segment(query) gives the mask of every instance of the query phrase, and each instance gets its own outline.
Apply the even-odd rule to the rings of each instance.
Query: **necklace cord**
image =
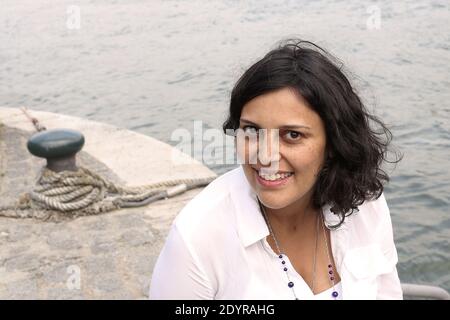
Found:
[[[322,224],[322,227],[324,235],[325,246],[327,257],[329,262],[328,266],[329,272],[329,279],[333,289],[333,297],[335,300],[338,294],[335,290],[335,284],[332,266],[332,262],[330,256],[327,237],[325,227],[325,223],[323,220],[323,212],[322,215],[317,218],[315,240],[315,246],[313,258],[313,274],[311,288],[313,295],[315,295],[315,289],[316,267],[316,262],[319,232],[319,224]],[[271,236],[275,244],[280,259],[282,259],[284,255],[281,250],[278,242],[276,238],[269,220],[264,207],[258,198],[258,203],[261,211],[268,227]],[[283,268],[286,274],[289,284],[288,286],[292,289],[295,299],[298,300],[295,291],[293,287],[295,285],[291,281],[286,267]],[[282,260],[283,265],[286,263]]]

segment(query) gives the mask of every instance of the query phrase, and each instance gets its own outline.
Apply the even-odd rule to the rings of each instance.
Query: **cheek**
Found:
[[[297,150],[290,150],[285,153],[285,158],[289,163],[294,170],[295,171],[303,174],[307,174],[316,175],[318,170],[321,166],[323,160],[322,153],[314,148],[310,147],[308,148],[300,148]]]

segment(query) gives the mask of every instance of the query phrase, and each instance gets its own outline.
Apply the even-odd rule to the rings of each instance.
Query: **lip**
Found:
[[[262,186],[268,188],[274,188],[282,186],[288,183],[290,179],[293,175],[290,176],[280,180],[272,181],[265,180],[260,177],[257,170],[254,169],[257,182]]]

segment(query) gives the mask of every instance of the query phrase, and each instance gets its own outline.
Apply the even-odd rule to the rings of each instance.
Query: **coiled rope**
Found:
[[[123,187],[110,182],[86,168],[79,167],[77,171],[64,171],[57,173],[44,167],[41,171],[33,190],[20,196],[16,204],[9,206],[0,206],[0,217],[19,218],[32,218],[44,220],[56,220],[98,214],[122,208],[127,208],[143,206],[158,200],[172,197],[191,189],[208,185],[216,177],[185,179],[179,179],[160,182],[138,187]],[[34,126],[37,132],[45,131],[46,127],[28,113],[27,108],[21,108],[21,110]]]
[[[216,177],[189,179],[179,179],[160,182],[138,187],[125,187],[112,183],[86,168],[80,167],[76,172],[70,171],[54,172],[45,167],[41,171],[35,187],[32,191],[21,196],[17,204],[5,207],[0,207],[0,216],[12,218],[34,218],[44,220],[63,218],[73,218],[107,212],[118,209],[143,206],[160,199],[172,197],[188,190],[209,184]]]

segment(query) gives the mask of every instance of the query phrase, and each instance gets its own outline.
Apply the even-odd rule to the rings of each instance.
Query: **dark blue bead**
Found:
[[[281,260],[283,258],[282,254],[280,254],[279,257]]]
[[[283,260],[282,263],[283,264],[287,263]]]
[[[289,270],[285,267],[284,270],[285,271]]]
[[[332,294],[332,295],[335,299],[338,295],[338,292],[334,291]]]
[[[295,285],[294,284],[293,282],[289,282],[288,285],[289,288],[291,288]]]

